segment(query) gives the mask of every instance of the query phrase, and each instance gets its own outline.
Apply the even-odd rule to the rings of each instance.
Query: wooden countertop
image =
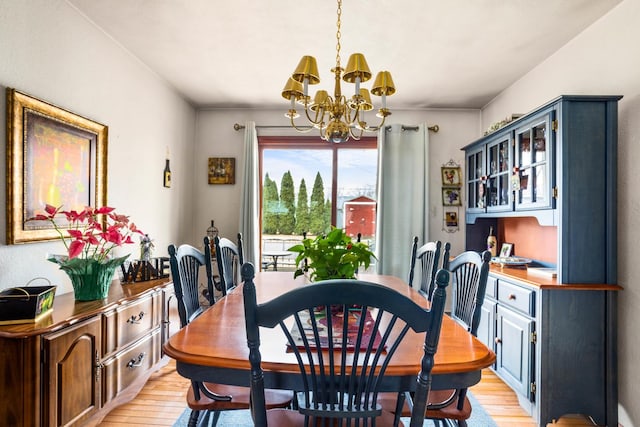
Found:
[[[558,282],[557,278],[548,278],[538,274],[529,274],[526,268],[502,266],[493,263],[490,268],[490,274],[496,277],[507,279],[516,280],[538,288],[550,290],[574,290],[619,291],[624,288],[616,284],[582,283],[575,283],[569,284]]]
[[[18,339],[52,332],[67,326],[72,325],[99,313],[136,298],[145,293],[150,293],[157,287],[172,283],[171,277],[146,281],[121,284],[119,280],[114,280],[111,285],[108,297],[102,300],[90,301],[76,301],[72,292],[55,296],[53,310],[37,322],[0,326],[0,337]]]

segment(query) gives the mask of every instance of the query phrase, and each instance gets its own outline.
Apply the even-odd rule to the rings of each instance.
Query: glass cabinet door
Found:
[[[501,136],[499,140],[487,144],[487,174],[486,203],[488,212],[506,211],[512,209],[512,193],[511,186],[512,154],[511,156],[512,142],[511,133]]]
[[[467,152],[467,200],[467,204],[466,208],[468,212],[481,213],[485,212],[486,205],[485,190],[486,186],[485,179],[485,166],[484,147],[479,147],[478,149]]]
[[[551,126],[552,120],[550,112],[522,127],[518,128],[515,133],[516,173],[512,184],[515,191],[515,210],[551,208],[553,203],[551,190],[553,184],[551,180],[552,164],[551,157],[552,151]]]

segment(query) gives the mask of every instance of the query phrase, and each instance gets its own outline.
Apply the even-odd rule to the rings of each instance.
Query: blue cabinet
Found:
[[[533,320],[514,311],[503,305],[498,305],[496,315],[497,324],[496,333],[496,373],[520,395],[529,400],[533,400],[532,392],[534,391],[532,377],[533,367],[531,363],[532,357],[534,330],[534,324]]]
[[[496,352],[495,372],[515,390],[520,403],[542,427],[566,414],[579,413],[592,416],[599,425],[617,425],[617,301],[617,144],[617,104],[621,96],[582,96],[561,96],[510,123],[504,127],[463,147],[466,158],[465,250],[485,251],[488,229],[501,230],[510,224],[510,238],[516,248],[527,248],[532,254],[517,254],[557,270],[557,278],[540,280],[523,270],[492,268],[477,337]],[[539,250],[539,235],[534,232],[517,233],[515,225],[529,224],[534,217],[540,227],[549,227],[556,241]]]

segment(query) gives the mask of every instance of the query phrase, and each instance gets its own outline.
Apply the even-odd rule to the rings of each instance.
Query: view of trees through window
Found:
[[[262,239],[263,266],[268,268],[274,264],[274,256],[278,257],[276,268],[294,268],[294,257],[282,254],[291,246],[302,239],[303,232],[309,237],[327,233],[334,226],[342,228],[355,239],[360,232],[362,239],[373,245],[375,235],[377,160],[376,142],[374,138],[340,144],[331,144],[317,139],[299,138],[293,141],[271,138],[260,138],[260,166],[262,181]]]

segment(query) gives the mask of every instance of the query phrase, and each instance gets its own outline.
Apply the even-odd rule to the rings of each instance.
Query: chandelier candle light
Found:
[[[326,90],[318,90],[312,100],[308,93],[308,86],[320,82],[316,59],[312,56],[303,56],[294,72],[283,89],[282,96],[292,103],[285,116],[290,118],[291,124],[297,131],[306,132],[306,128],[298,128],[293,120],[299,116],[295,108],[296,102],[302,104],[307,118],[314,128],[318,129],[323,140],[337,143],[346,142],[350,137],[359,140],[364,131],[374,132],[380,129],[391,112],[386,107],[386,97],[395,94],[395,88],[390,71],[382,71],[378,73],[370,93],[381,97],[381,107],[376,115],[383,120],[376,126],[369,126],[364,119],[364,112],[373,109],[369,91],[365,88],[359,87],[361,83],[368,81],[372,75],[363,53],[355,53],[350,56],[345,70],[340,65],[342,0],[337,1],[337,25],[336,66],[331,70],[335,75],[334,97],[331,97]],[[356,84],[353,96],[348,99],[341,93],[341,78],[346,82]]]

